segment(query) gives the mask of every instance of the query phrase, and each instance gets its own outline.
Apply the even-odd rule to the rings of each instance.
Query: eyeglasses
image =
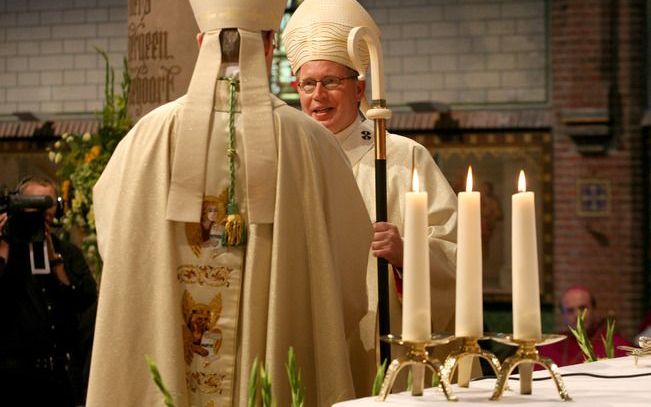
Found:
[[[357,75],[353,75],[351,76],[345,77],[327,76],[320,80],[308,79],[303,80],[298,82],[298,86],[301,90],[307,94],[311,94],[316,88],[318,83],[320,82],[326,90],[333,90],[339,87],[342,81],[349,79],[357,78]]]

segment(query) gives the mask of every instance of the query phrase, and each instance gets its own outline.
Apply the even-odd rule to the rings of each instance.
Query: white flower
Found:
[[[91,134],[89,132],[85,132],[82,137],[82,140],[85,142],[87,142],[91,140]]]
[[[55,157],[54,158],[54,162],[58,164],[59,163],[61,162],[62,158],[63,158],[61,153],[56,153]]]
[[[58,149],[61,147],[61,143],[60,141],[56,141],[54,145],[55,148]]]
[[[50,161],[54,162],[55,160],[55,155],[56,155],[54,151],[50,151],[48,154],[48,157]]]

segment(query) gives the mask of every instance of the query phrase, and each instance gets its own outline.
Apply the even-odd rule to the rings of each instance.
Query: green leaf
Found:
[[[586,311],[585,309],[580,311],[577,317],[577,321],[576,330],[568,326],[571,332],[576,339],[579,346],[581,350],[584,355],[586,362],[592,362],[597,360],[590,338],[586,330],[584,324]]]
[[[165,386],[159,371],[154,361],[149,355],[145,355],[146,362],[153,380],[163,395],[164,396],[163,401],[166,407],[174,407],[174,403],[172,397],[170,393]]]
[[[248,387],[248,392],[247,407],[255,407],[257,397],[258,379],[259,376],[258,371],[259,369],[257,356],[254,360],[251,370],[249,378]]]
[[[377,370],[372,387],[372,391],[371,392],[372,396],[376,396],[380,394],[381,388],[384,378],[386,370],[387,364],[387,359],[384,360]]]
[[[262,403],[263,407],[275,407],[275,403],[272,396],[272,382],[270,373],[266,371],[263,365],[260,365],[261,392]]]
[[[293,347],[290,347],[288,351],[288,362],[286,366],[291,392],[291,407],[304,407],[304,398],[305,396],[301,378],[301,372],[297,365],[295,354]]]
[[[605,349],[607,358],[614,358],[614,339],[615,321],[612,317],[607,319],[606,334],[606,339],[601,335],[601,339]]]

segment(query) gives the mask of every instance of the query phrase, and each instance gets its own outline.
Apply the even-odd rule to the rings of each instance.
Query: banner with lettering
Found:
[[[134,122],[155,108],[179,97],[186,93],[198,52],[196,35],[199,31],[188,1],[170,0],[129,0],[128,35],[128,67],[131,78],[131,87],[129,97],[129,113]]]

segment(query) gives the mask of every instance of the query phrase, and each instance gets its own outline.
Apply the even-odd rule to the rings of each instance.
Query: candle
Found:
[[[515,339],[541,339],[541,333],[538,264],[534,192],[526,192],[526,182],[524,172],[521,170],[518,183],[518,192],[512,196],[512,279],[513,301],[513,330]]]
[[[427,192],[419,192],[419,182],[416,170],[412,178],[412,192],[406,192],[405,212],[403,278],[403,315],[402,338],[408,341],[424,341],[429,340],[431,336],[429,257],[429,250],[427,236]]]
[[[458,196],[458,223],[456,301],[455,328],[455,336],[460,337],[479,337],[483,335],[482,281],[482,263],[480,193],[472,191],[473,181],[471,168],[469,166],[466,185],[466,192],[460,192]]]

